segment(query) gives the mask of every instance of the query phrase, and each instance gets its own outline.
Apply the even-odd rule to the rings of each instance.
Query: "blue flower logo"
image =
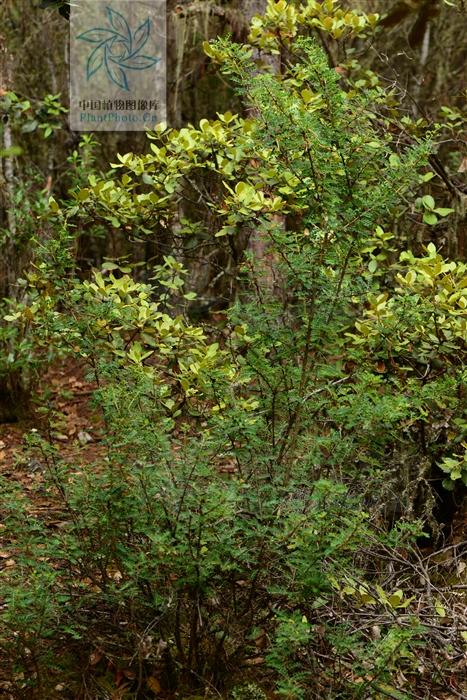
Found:
[[[110,81],[124,90],[129,90],[127,70],[138,71],[147,69],[155,65],[161,59],[140,53],[148,41],[151,30],[151,23],[148,17],[133,33],[123,15],[109,7],[106,7],[107,17],[111,27],[97,27],[80,34],[77,38],[96,45],[87,59],[86,76],[88,80],[101,69],[105,70]]]

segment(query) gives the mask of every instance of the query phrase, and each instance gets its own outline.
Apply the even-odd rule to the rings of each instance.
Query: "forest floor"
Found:
[[[45,404],[56,414],[57,419],[51,436],[54,442],[60,445],[60,456],[67,461],[76,461],[77,464],[94,461],[102,452],[101,435],[102,419],[99,411],[92,407],[90,399],[96,388],[95,383],[86,379],[84,371],[77,363],[70,362],[59,365],[48,371],[41,382],[43,388],[38,390],[41,404]],[[40,480],[44,470],[28,456],[28,450],[25,444],[25,437],[31,430],[44,430],[44,422],[41,416],[35,412],[33,405],[31,418],[23,421],[0,425],[0,475],[7,477],[19,482],[27,490],[33,491],[32,485]]]

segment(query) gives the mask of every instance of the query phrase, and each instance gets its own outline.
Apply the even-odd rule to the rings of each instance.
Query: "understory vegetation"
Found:
[[[17,261],[4,289],[0,331],[0,418],[24,423],[24,444],[13,465],[1,475],[0,541],[0,628],[1,698],[169,698],[422,700],[466,697],[467,637],[465,539],[457,531],[467,484],[466,348],[467,330],[467,269],[461,252],[466,195],[451,173],[463,172],[459,136],[466,119],[454,102],[434,119],[422,119],[400,105],[399,89],[362,65],[345,42],[379,42],[380,15],[341,7],[337,1],[279,2],[254,18],[244,43],[220,36],[203,47],[228,89],[234,109],[176,128],[162,124],[147,134],[145,149],[113,154],[111,163],[99,162],[99,136],[86,134],[67,154],[66,192],[45,187],[37,174],[5,183],[11,214],[0,232],[5,252]],[[72,361],[94,387],[89,398],[98,446],[92,459],[70,459],[63,448],[62,415],[46,383],[49,369]],[[35,103],[6,90],[0,99],[14,135],[33,133],[39,144],[60,134],[64,111],[57,94]],[[10,474],[35,463],[41,475],[27,491]],[[32,513],[34,498],[53,502],[53,512]],[[22,155],[10,143],[1,153],[5,164]]]

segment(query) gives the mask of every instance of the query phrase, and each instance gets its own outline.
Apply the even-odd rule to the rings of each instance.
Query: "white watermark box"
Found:
[[[70,129],[77,131],[136,131],[150,129],[166,119],[166,0],[74,0],[71,4],[70,29]]]

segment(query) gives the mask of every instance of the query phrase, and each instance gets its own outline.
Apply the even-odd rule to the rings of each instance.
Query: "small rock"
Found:
[[[79,441],[81,445],[85,445],[93,441],[92,437],[88,432],[80,430],[77,436]]]

